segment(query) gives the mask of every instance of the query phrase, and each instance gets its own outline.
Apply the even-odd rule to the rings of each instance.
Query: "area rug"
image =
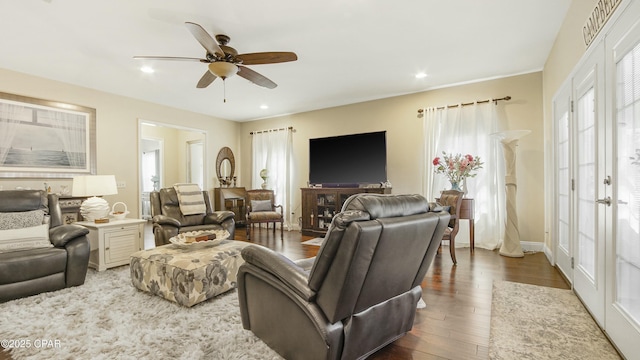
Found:
[[[22,345],[31,345],[13,349],[11,357],[16,360],[30,359],[281,359],[281,357],[250,332],[242,328],[237,294],[234,290],[189,308],[137,290],[131,284],[128,265],[102,272],[89,270],[85,284],[81,286],[38,295],[1,304],[0,331],[2,339],[22,340]]]
[[[324,240],[324,238],[322,237],[317,237],[303,242],[300,244],[306,245],[317,246],[321,246]]]
[[[568,290],[502,281],[494,282],[491,319],[489,355],[491,359],[600,359],[620,359],[618,354],[579,300],[572,291]]]

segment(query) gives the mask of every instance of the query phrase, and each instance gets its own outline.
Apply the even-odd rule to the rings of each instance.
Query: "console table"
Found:
[[[391,193],[391,188],[302,188],[302,234],[308,236],[314,236],[321,237],[325,235],[334,215],[341,211],[344,201],[351,195],[362,193],[368,193],[387,194]]]
[[[246,191],[244,187],[229,187],[227,188],[214,188],[214,210],[218,211],[221,210],[226,210],[234,212],[236,218],[234,218],[236,225],[246,225]]]
[[[460,219],[464,219],[469,220],[470,236],[470,246],[472,252],[475,248],[474,239],[474,214],[475,206],[473,198],[463,198],[460,211]]]
[[[474,240],[474,222],[475,202],[473,198],[463,198],[461,205],[460,212],[460,219],[469,220],[470,242],[470,246],[472,253],[475,247]],[[439,198],[436,198],[436,201],[439,201]]]

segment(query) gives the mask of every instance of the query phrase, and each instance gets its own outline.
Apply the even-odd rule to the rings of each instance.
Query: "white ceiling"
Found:
[[[231,120],[242,121],[312,110],[418,92],[454,84],[542,70],[571,0],[335,0],[311,1],[289,0],[120,0],[98,1],[76,0],[0,0],[0,68],[8,69]],[[204,57],[205,51],[184,26],[185,21],[200,23],[211,34],[225,33],[231,37],[230,45],[241,53],[269,51],[293,51],[299,56],[296,62],[249,66],[277,83],[278,87],[272,90],[257,86],[236,75],[226,80],[226,103],[223,102],[223,82],[218,79],[206,89],[196,89],[195,85],[206,70],[206,64],[191,62],[134,60],[134,55]],[[139,70],[143,64],[155,67],[155,74],[145,74]],[[414,74],[421,71],[429,73],[425,79],[415,79]],[[264,104],[270,106],[266,110],[259,107]]]

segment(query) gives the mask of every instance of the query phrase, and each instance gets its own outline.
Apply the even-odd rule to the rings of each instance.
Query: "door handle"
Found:
[[[604,198],[606,199],[598,199],[597,198],[596,203],[601,204],[606,204],[607,206],[611,206],[611,198],[609,197]]]

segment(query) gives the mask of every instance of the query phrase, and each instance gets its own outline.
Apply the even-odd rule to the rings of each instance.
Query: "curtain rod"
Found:
[[[290,126],[287,128],[279,128],[269,129],[252,132],[250,132],[250,135],[258,134],[262,133],[279,131],[288,130],[293,130],[293,128],[294,127]]]
[[[448,108],[454,108],[460,106],[465,106],[472,105],[478,103],[483,103],[494,102],[497,104],[498,101],[507,101],[511,100],[511,96],[504,96],[506,97],[487,100],[484,100],[473,102],[457,104],[438,107],[436,109],[438,110]],[[419,115],[423,114],[424,110],[425,109],[418,109],[418,113]]]

